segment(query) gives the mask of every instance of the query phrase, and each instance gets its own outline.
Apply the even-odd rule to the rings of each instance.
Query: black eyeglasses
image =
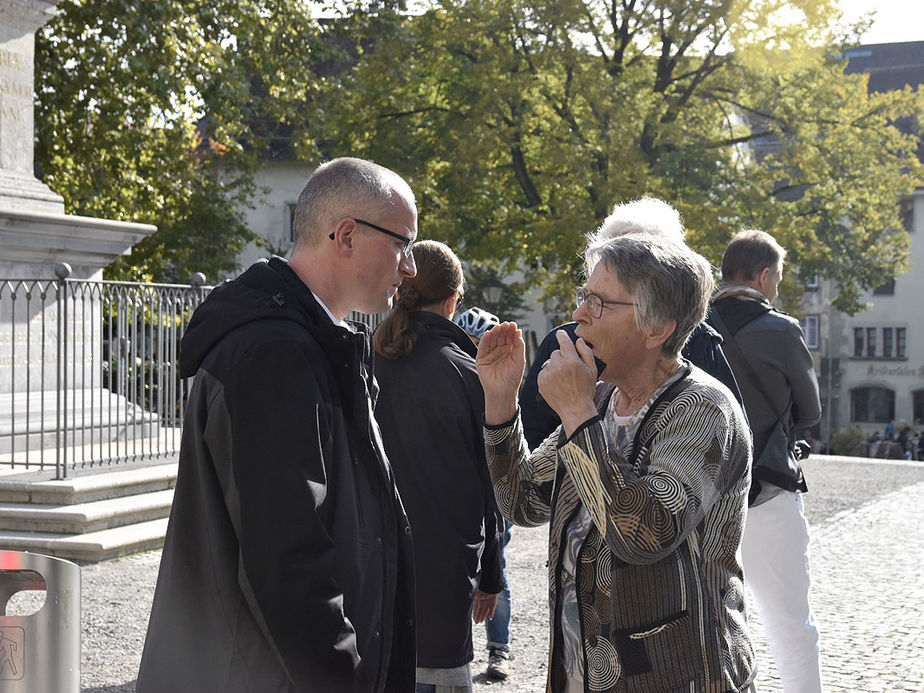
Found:
[[[373,223],[354,217],[353,219],[355,222],[366,226],[400,241],[404,243],[404,247],[402,251],[404,257],[407,258],[411,257],[413,247],[415,240],[395,232],[391,231]],[[332,241],[336,234],[332,233],[328,235]]]
[[[576,287],[576,303],[578,308],[586,303],[591,316],[595,319],[602,318],[603,308],[607,306],[613,305],[636,306],[634,302],[611,301],[605,300],[596,294],[588,292],[582,287]]]
[[[454,311],[456,312],[460,311],[463,305],[464,293],[460,290],[457,295]]]

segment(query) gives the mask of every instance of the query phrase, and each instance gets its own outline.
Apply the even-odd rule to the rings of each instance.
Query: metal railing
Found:
[[[71,471],[170,456],[177,453],[188,386],[178,374],[178,346],[191,313],[208,292],[203,274],[194,275],[192,285],[148,284],[70,279],[70,267],[63,263],[56,268],[57,280],[0,280],[0,466],[25,471],[54,469],[56,478],[65,478]]]
[[[72,473],[114,465],[173,457],[179,450],[186,400],[191,383],[179,377],[179,345],[193,311],[211,290],[201,273],[192,276],[190,285],[177,285],[70,279],[70,267],[63,263],[56,268],[57,279],[0,279],[0,469],[19,471],[53,471],[58,480]],[[374,328],[384,315],[353,315],[349,316]]]

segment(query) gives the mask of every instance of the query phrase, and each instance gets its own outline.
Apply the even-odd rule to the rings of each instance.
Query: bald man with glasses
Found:
[[[175,496],[137,686],[139,693],[170,691],[413,691],[415,672],[414,579],[410,529],[372,411],[377,388],[373,378],[370,341],[364,325],[346,320],[350,312],[378,313],[388,309],[402,280],[417,273],[411,249],[417,236],[417,206],[409,185],[396,173],[366,160],[342,157],[322,165],[309,178],[299,198],[293,224],[296,243],[288,261],[274,256],[215,289],[195,312],[183,340],[180,359],[182,376],[195,378],[187,408]]]

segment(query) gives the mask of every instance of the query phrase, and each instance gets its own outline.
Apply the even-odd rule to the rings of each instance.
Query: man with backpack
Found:
[[[807,457],[807,443],[797,440],[801,431],[821,420],[821,405],[813,362],[798,321],[772,307],[783,270],[785,250],[766,232],[750,230],[736,234],[722,255],[722,282],[714,294],[708,322],[722,334],[724,351],[739,386],[753,434],[754,456],[748,514],[742,547],[745,582],[754,597],[786,693],[813,693],[821,690],[818,633],[809,599],[810,576],[808,552],[809,532],[800,494],[808,490],[798,461]]]

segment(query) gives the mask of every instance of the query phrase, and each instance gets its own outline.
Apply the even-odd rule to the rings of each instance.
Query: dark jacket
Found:
[[[234,691],[412,691],[414,687],[413,566],[410,532],[371,411],[375,390],[368,336],[359,324],[348,330],[333,323],[285,261],[275,258],[254,265],[237,279],[216,288],[194,314],[181,347],[181,375],[196,376],[187,405],[176,490],[137,685],[139,693]]]
[[[543,364],[559,346],[555,335],[558,330],[564,330],[574,343],[577,339],[576,334],[577,322],[570,322],[555,328],[548,333],[540,345],[525,378],[519,394],[519,402],[525,437],[531,449],[535,449],[560,423],[558,415],[539,395],[537,378]],[[724,384],[739,402],[743,404],[741,393],[721,347],[722,337],[710,326],[703,321],[695,329],[683,349],[682,356]],[[604,364],[597,359],[598,370],[602,371]]]
[[[381,389],[375,412],[411,525],[414,539],[417,594],[417,666],[431,668],[456,668],[473,660],[471,606],[476,587],[489,594],[500,593],[504,586],[500,564],[503,528],[486,463],[483,437],[484,397],[475,367],[475,347],[466,333],[448,319],[431,312],[411,312],[410,319],[419,339],[410,354],[395,360],[375,354],[377,380]]]
[[[817,381],[812,358],[805,344],[802,330],[797,320],[775,309],[757,292],[732,283],[723,283],[718,290],[710,311],[710,321],[714,321],[714,311],[719,313],[738,349],[726,348],[725,352],[740,386],[753,436],[756,485],[766,485],[766,480],[762,479],[759,460],[769,437],[781,416],[791,444],[804,429],[818,422],[822,414]],[[759,390],[745,363],[744,358],[761,385]],[[766,499],[773,489],[764,489],[761,500]],[[797,465],[793,469],[801,475]]]

